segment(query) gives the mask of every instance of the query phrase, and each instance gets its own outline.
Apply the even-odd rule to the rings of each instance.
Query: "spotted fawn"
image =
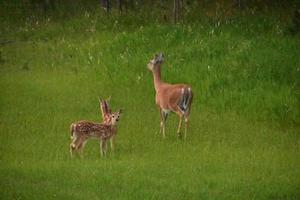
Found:
[[[110,120],[111,120],[110,116],[112,112],[109,106],[108,101],[110,101],[111,97],[108,98],[104,100],[99,97],[98,96],[99,102],[99,104],[102,117],[102,123],[108,125],[110,124]],[[109,140],[110,142],[110,146],[112,151],[114,151],[115,141],[117,132],[115,131],[114,133]]]
[[[88,139],[98,139],[100,143],[101,156],[107,155],[106,154],[107,144],[107,140],[108,140],[117,133],[117,126],[122,110],[117,111],[119,112],[114,112],[109,114],[109,121],[106,122],[108,123],[97,123],[83,120],[81,121],[72,123],[70,127],[71,136],[70,153],[72,158],[75,151],[79,151],[82,156],[83,149]]]

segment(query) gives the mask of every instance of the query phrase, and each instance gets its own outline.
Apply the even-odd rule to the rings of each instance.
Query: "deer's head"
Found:
[[[122,113],[122,109],[119,110],[119,111],[111,113],[110,116],[110,121],[111,123],[109,124],[113,125],[117,125],[119,121],[121,113]]]
[[[153,71],[157,71],[156,70],[158,67],[159,66],[163,63],[164,59],[164,55],[161,53],[157,54],[155,54],[154,58],[150,60],[147,66],[149,70]]]

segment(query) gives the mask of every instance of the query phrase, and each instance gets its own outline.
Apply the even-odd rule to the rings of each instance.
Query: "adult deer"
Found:
[[[162,52],[158,55],[156,54],[153,59],[149,62],[147,66],[150,71],[152,71],[153,75],[154,85],[156,93],[156,103],[159,108],[161,118],[160,127],[160,134],[162,133],[164,139],[165,137],[165,126],[167,117],[170,111],[176,113],[179,117],[179,121],[177,133],[180,138],[181,134],[182,119],[184,116],[185,122],[185,129],[184,138],[186,139],[187,130],[189,122],[189,118],[193,97],[193,93],[190,85],[184,84],[170,84],[166,83],[161,80],[161,66],[163,62],[164,58]]]

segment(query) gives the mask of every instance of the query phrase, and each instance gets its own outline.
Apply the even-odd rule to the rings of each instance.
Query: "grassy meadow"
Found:
[[[253,10],[217,20],[204,14],[185,17],[186,21],[176,24],[161,22],[160,17],[148,16],[144,13],[120,15],[113,11],[108,17],[101,9],[82,11],[75,15],[63,17],[56,13],[44,15],[5,11],[1,7],[0,86],[1,90],[0,107],[0,199],[229,199],[300,199],[300,36],[289,34],[288,29],[292,20],[291,8],[265,13]],[[152,75],[145,66],[156,52],[165,53],[165,62],[162,67],[162,77],[166,82],[175,83],[183,82],[192,85],[194,93],[190,126],[186,141],[178,139],[176,133],[178,118],[173,113],[168,119],[165,140],[159,134],[159,113],[154,101],[155,96]],[[119,126],[115,153],[108,152],[107,158],[100,158],[99,144],[95,141],[88,141],[82,158],[70,159],[69,150],[70,137],[69,128],[70,123],[82,119],[101,121],[98,103],[98,95],[104,98],[110,96],[112,110],[124,109]]]

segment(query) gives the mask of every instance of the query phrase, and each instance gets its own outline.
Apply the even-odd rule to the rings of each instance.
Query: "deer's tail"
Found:
[[[191,87],[189,87],[185,88],[185,90],[187,95],[186,102],[186,114],[189,115],[190,110],[192,101],[193,99],[193,93]]]
[[[74,137],[75,126],[76,126],[73,122],[70,126],[70,135],[72,141]]]
[[[191,105],[193,98],[193,93],[191,87],[185,87],[183,88],[182,89],[182,94],[181,99],[179,103],[179,106],[182,111],[186,116],[189,115]]]

